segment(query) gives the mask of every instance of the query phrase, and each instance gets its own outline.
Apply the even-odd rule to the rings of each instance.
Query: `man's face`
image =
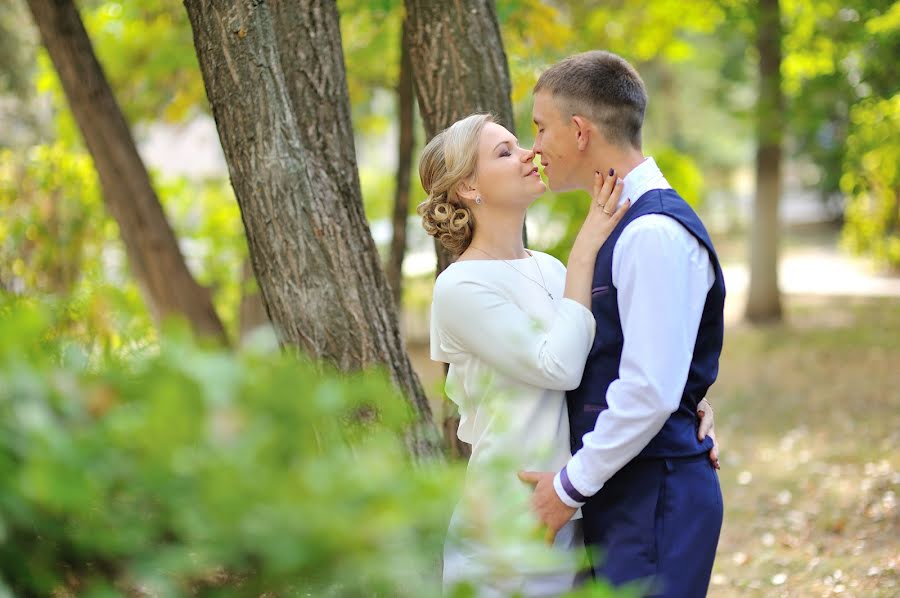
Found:
[[[565,119],[551,93],[541,91],[535,94],[533,112],[533,119],[537,128],[533,151],[539,155],[550,189],[554,191],[564,191],[576,188],[578,183],[574,175],[578,155],[577,138],[577,130],[570,117]]]

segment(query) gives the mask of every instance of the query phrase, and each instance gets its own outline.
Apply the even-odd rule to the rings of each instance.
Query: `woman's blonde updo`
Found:
[[[456,257],[469,246],[474,232],[475,222],[471,211],[457,194],[460,184],[475,174],[480,134],[485,124],[494,120],[490,114],[474,114],[458,121],[437,135],[427,144],[420,159],[419,172],[422,185],[428,195],[427,199],[418,205],[417,212],[423,219],[423,226],[428,234],[438,239],[443,246]]]

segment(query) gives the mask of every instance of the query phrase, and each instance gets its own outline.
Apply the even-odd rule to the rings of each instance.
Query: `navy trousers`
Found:
[[[594,576],[617,586],[637,582],[644,595],[671,598],[696,598],[706,596],[723,519],[723,502],[717,474],[705,453],[694,457],[635,460],[628,464],[607,482],[601,490],[582,507],[585,542],[591,554]]]

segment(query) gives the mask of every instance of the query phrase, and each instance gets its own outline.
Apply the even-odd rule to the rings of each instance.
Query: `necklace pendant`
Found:
[[[548,297],[552,300],[554,299],[553,295],[548,291],[547,290]]]

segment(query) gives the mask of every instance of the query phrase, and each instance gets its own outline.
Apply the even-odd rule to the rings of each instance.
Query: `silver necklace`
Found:
[[[535,257],[534,260],[541,277],[541,283],[522,272],[507,261],[497,257],[477,247],[469,246],[473,249],[475,249],[496,260],[501,261],[525,278],[533,282],[542,288],[547,294],[552,301],[554,298],[552,294],[547,287],[539,263]],[[532,254],[528,252],[530,257],[534,258]]]

